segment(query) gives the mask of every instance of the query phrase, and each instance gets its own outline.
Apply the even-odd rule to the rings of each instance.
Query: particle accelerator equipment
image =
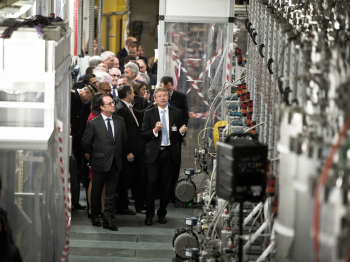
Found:
[[[277,1],[255,0],[249,2],[245,27],[247,34],[247,46],[240,46],[242,42],[233,42],[229,51],[233,56],[231,69],[243,72],[230,82],[225,82],[217,96],[211,103],[207,116],[222,103],[225,110],[216,119],[219,123],[209,133],[206,122],[199,149],[195,151],[196,168],[188,172],[192,174],[207,173],[211,162],[213,167],[208,179],[204,180],[204,187],[195,188],[190,176],[177,184],[180,193],[178,199],[184,199],[180,195],[187,197],[185,202],[196,200],[195,205],[201,208],[200,215],[195,219],[191,217],[184,219],[188,228],[176,230],[173,244],[176,255],[173,261],[198,261],[202,262],[227,261],[287,261],[350,261],[350,110],[350,9],[348,1]],[[191,194],[186,195],[182,189],[187,185]],[[197,161],[201,167],[197,171]],[[243,64],[242,54],[246,60]]]

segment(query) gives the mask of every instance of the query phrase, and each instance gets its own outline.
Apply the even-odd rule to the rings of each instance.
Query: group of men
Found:
[[[118,230],[117,226],[112,223],[114,208],[119,214],[130,215],[146,212],[145,225],[152,225],[155,212],[155,204],[156,192],[160,197],[160,206],[157,212],[159,224],[166,223],[167,206],[170,200],[174,195],[174,186],[178,179],[181,160],[181,146],[186,135],[189,116],[186,95],[174,90],[173,78],[166,76],[162,77],[158,88],[154,90],[150,105],[140,97],[136,99],[132,85],[136,80],[151,85],[150,81],[156,81],[157,77],[150,73],[148,60],[142,56],[142,46],[134,38],[130,37],[126,39],[124,49],[119,51],[116,58],[114,53],[107,51],[98,56],[90,57],[89,66],[81,82],[76,83],[71,92],[71,134],[73,138],[73,152],[78,170],[83,176],[92,168],[93,176],[91,194],[91,219],[93,226],[99,226],[111,230]],[[79,202],[79,186],[76,193],[72,184],[72,204],[75,209],[86,209]],[[133,188],[133,196],[135,203],[135,212],[129,209],[128,189]],[[97,99],[94,112],[97,116],[87,123],[91,111],[92,99],[95,95]],[[105,193],[103,221],[101,224],[101,197]],[[143,106],[136,106],[136,100]],[[80,180],[76,179],[78,185]]]

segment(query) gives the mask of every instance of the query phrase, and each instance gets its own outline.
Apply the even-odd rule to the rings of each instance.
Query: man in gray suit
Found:
[[[105,228],[114,231],[118,231],[117,227],[111,224],[111,219],[116,198],[116,190],[120,171],[122,168],[122,146],[126,143],[127,139],[126,129],[123,118],[112,114],[115,112],[115,105],[112,98],[104,94],[98,101],[101,112],[99,116],[88,122],[82,141],[82,145],[88,154],[92,155],[91,167],[93,172],[93,179],[91,195],[92,218],[91,218],[93,226],[102,226],[98,218],[101,208],[101,195],[104,184],[106,181],[105,204],[103,226]]]

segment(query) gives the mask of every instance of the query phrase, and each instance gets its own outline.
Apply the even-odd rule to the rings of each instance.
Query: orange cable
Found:
[[[340,133],[336,143],[332,147],[331,152],[328,157],[324,166],[321,176],[318,181],[314,200],[313,233],[313,241],[314,257],[314,261],[316,262],[320,262],[319,255],[319,235],[320,213],[320,194],[322,186],[323,186],[327,179],[329,170],[333,161],[333,158],[340,144],[343,137],[344,137],[345,133],[350,126],[350,117],[348,117],[348,118]]]

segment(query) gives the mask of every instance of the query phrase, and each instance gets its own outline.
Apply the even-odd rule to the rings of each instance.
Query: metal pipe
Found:
[[[98,23],[97,21],[98,27],[98,35],[97,39],[98,43],[98,54],[100,57],[101,53],[101,49],[102,35],[102,14],[103,4],[103,0],[99,0],[98,15]]]
[[[89,53],[88,51],[89,56],[93,56],[94,54],[94,0],[90,0],[89,5],[89,40]]]

